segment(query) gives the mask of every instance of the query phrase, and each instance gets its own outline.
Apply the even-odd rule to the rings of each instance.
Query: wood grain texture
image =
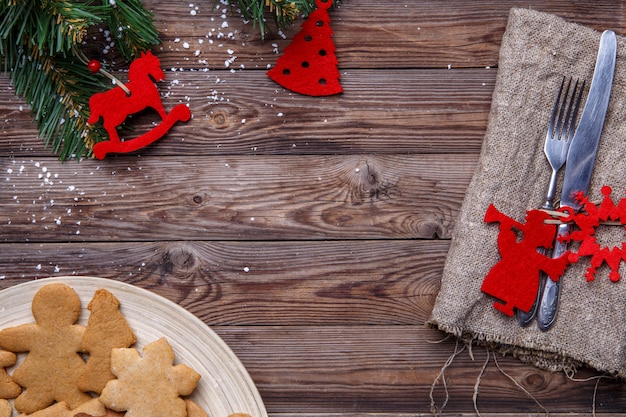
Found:
[[[0,289],[47,276],[92,275],[123,281],[158,293],[191,311],[214,329],[238,355],[258,387],[271,417],[431,416],[430,388],[449,358],[463,346],[427,326],[462,201],[479,158],[496,80],[500,41],[512,6],[549,12],[599,30],[609,27],[623,34],[626,20],[624,1],[516,1],[422,0],[408,3],[367,0],[345,0],[330,13],[344,94],[314,99],[290,93],[271,81],[264,73],[284,51],[300,24],[261,39],[256,28],[218,3],[146,0],[142,2],[153,12],[163,43],[154,49],[167,75],[159,87],[167,110],[182,102],[190,106],[194,118],[141,152],[96,160],[60,163],[40,139],[23,98],[16,97],[6,75],[0,75]],[[521,386],[554,416],[591,416],[597,379],[573,381],[563,374],[544,372],[510,357],[490,357],[479,385],[477,408],[482,416],[515,417],[546,414]],[[444,373],[447,396],[442,380],[434,387],[433,400],[449,416],[476,416],[472,396],[487,354],[482,346],[460,352]],[[605,377],[598,382],[595,404],[597,416],[620,416],[626,414],[626,385]],[[116,54],[101,55],[105,40],[97,35],[88,46],[89,55],[114,62],[115,73],[124,80],[126,64]],[[153,114],[135,115],[127,138],[151,128],[156,121]],[[581,368],[576,378],[597,378],[596,372]]]
[[[513,7],[524,7],[556,14],[570,20],[599,29],[609,27],[622,28],[624,4],[609,0],[589,2],[576,2],[561,0],[552,0],[533,3],[511,0],[497,2],[457,0],[442,2],[435,0],[390,5],[370,0],[348,0],[341,3],[338,9],[329,11],[341,69],[368,68],[415,68],[480,67],[497,65],[499,47],[509,11]],[[242,24],[239,13],[222,9],[212,10],[208,4],[194,4],[200,7],[193,16],[187,2],[178,0],[166,3],[152,0],[144,2],[157,16],[163,36],[163,62],[166,67],[201,68],[225,68],[224,62],[236,55],[236,60],[228,68],[265,69],[277,60],[276,48],[282,52],[299,28],[298,23],[284,31],[284,37],[275,31],[262,41],[257,30],[252,24]],[[168,16],[167,20],[160,20],[158,16]],[[199,57],[193,54],[200,50]],[[190,43],[185,49],[184,42]]]
[[[424,327],[395,325],[391,326],[327,326],[323,327],[289,326],[254,328],[254,332],[230,333],[233,328],[216,328],[217,332],[228,342],[236,340],[243,349],[236,352],[251,373],[264,399],[276,405],[276,412],[289,413],[293,397],[297,396],[310,413],[329,412],[329,406],[332,402],[332,412],[366,412],[373,409],[390,412],[407,412],[428,413],[430,406],[430,392],[432,384],[444,363],[457,346],[453,340],[440,341],[440,334]],[[551,412],[591,411],[595,381],[573,382],[561,373],[546,373],[524,365],[515,359],[498,357],[498,366],[491,357],[479,386],[478,407],[481,412],[523,412],[543,414],[541,408],[522,392],[502,371],[513,378]],[[487,356],[484,349],[474,345],[471,358],[467,350],[458,355],[445,372],[449,401],[444,409],[445,413],[462,413],[473,409],[472,398],[475,383]],[[600,383],[596,400],[602,403],[604,411],[620,412],[619,398],[623,397],[623,384],[607,380]],[[441,407],[446,399],[445,391],[440,380],[433,394],[437,406]],[[266,361],[258,357],[271,352],[272,361]],[[302,356],[309,357],[308,361],[301,361]],[[585,371],[578,377],[589,376]],[[254,363],[262,363],[258,370]],[[298,386],[307,393],[302,395]]]
[[[389,71],[357,70],[344,75],[342,80],[346,93],[313,101],[309,98],[291,93],[277,87],[263,72],[247,71],[232,73],[227,71],[191,72],[166,72],[166,81],[161,85],[167,95],[163,102],[168,111],[180,102],[188,103],[193,115],[192,122],[177,125],[170,134],[141,152],[142,155],[275,155],[380,153],[476,153],[480,148],[487,122],[490,102],[495,80],[495,70],[490,69],[451,71],[423,71],[401,70]],[[49,156],[50,152],[38,137],[26,104],[15,98],[7,78],[0,78],[0,130],[11,141],[0,141],[0,151],[16,156]],[[130,138],[150,129],[155,118],[149,113],[135,118],[132,124],[135,131],[125,136]]]
[[[151,290],[183,306],[211,325],[228,326],[249,325],[300,325],[304,326],[401,324],[422,326],[427,319],[439,287],[439,280],[449,242],[444,240],[438,242],[402,240],[384,241],[353,240],[349,241],[299,242],[295,241],[263,242],[192,242],[188,241],[69,244],[20,244],[4,245],[3,256],[16,262],[3,267],[2,288],[39,278],[57,274],[90,276],[96,273],[102,277],[123,280]]]
[[[0,194],[0,241],[32,241],[153,240],[166,235],[168,239],[227,239],[264,240],[349,238],[353,239],[449,237],[476,159],[476,155],[458,155],[372,156],[346,155],[342,156],[286,156],[267,158],[250,156],[230,157],[124,158],[102,163],[90,161],[78,164],[63,164],[47,159],[6,159],[0,162],[0,170],[6,174]]]

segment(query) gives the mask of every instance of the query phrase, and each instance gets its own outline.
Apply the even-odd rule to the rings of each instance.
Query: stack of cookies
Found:
[[[0,330],[0,417],[11,417],[13,408],[24,417],[97,417],[101,416],[156,417],[207,417],[206,413],[188,397],[193,392],[201,375],[184,364],[174,365],[175,356],[172,347],[164,337],[144,346],[142,353],[132,347],[136,341],[136,336],[119,309],[120,303],[114,295],[105,289],[97,290],[88,306],[90,313],[86,327],[77,323],[82,310],[80,298],[72,288],[62,283],[54,283],[43,286],[32,299],[32,312],[35,322]],[[8,367],[16,367],[10,376],[7,372]]]

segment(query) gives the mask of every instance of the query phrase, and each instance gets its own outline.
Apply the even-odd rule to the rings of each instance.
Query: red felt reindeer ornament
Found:
[[[125,153],[134,151],[144,147],[164,136],[175,123],[188,121],[192,115],[189,109],[185,104],[180,104],[173,108],[169,114],[165,111],[159,92],[153,81],[162,81],[166,77],[160,67],[160,60],[148,51],[131,63],[128,75],[129,81],[125,86],[128,92],[119,86],[105,92],[94,94],[89,100],[90,114],[88,123],[93,124],[102,119],[104,128],[108,134],[110,140],[96,143],[93,149],[96,158],[103,159],[108,153]],[[116,129],[131,115],[147,109],[152,108],[158,113],[162,120],[156,127],[138,137],[122,141]],[[90,68],[98,66],[90,63]]]
[[[337,66],[338,61],[335,55],[335,47],[331,38],[332,32],[328,10],[332,4],[332,0],[316,0],[317,9],[312,12],[304,23],[299,33],[295,35],[291,44],[286,48],[283,56],[278,59],[276,66],[266,73],[269,77],[282,86],[290,90],[301,94],[313,96],[327,96],[341,93],[343,90],[339,82],[340,75]]]

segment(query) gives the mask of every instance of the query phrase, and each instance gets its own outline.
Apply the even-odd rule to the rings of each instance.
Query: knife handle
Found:
[[[541,300],[537,314],[538,328],[544,332],[550,329],[554,323],[557,315],[561,283],[560,279],[556,282],[551,279],[546,279]],[[570,231],[570,224],[566,223],[559,225],[552,256],[553,259],[560,257],[566,252],[568,247],[567,243],[557,238],[566,236]]]

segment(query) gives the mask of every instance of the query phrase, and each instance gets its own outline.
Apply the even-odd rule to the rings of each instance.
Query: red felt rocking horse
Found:
[[[128,76],[129,80],[126,86],[130,93],[129,95],[119,86],[105,92],[95,94],[90,98],[89,105],[91,114],[88,120],[90,124],[97,123],[102,117],[104,129],[108,132],[109,140],[97,143],[93,149],[96,158],[102,159],[109,153],[122,153],[131,152],[142,148],[164,136],[177,121],[186,122],[191,118],[191,112],[185,104],[180,104],[173,108],[169,114],[165,111],[158,90],[154,82],[164,81],[165,76],[160,67],[160,60],[148,51],[131,63]],[[128,116],[142,111],[148,108],[153,108],[163,120],[151,130],[136,138],[121,141],[117,129]]]

